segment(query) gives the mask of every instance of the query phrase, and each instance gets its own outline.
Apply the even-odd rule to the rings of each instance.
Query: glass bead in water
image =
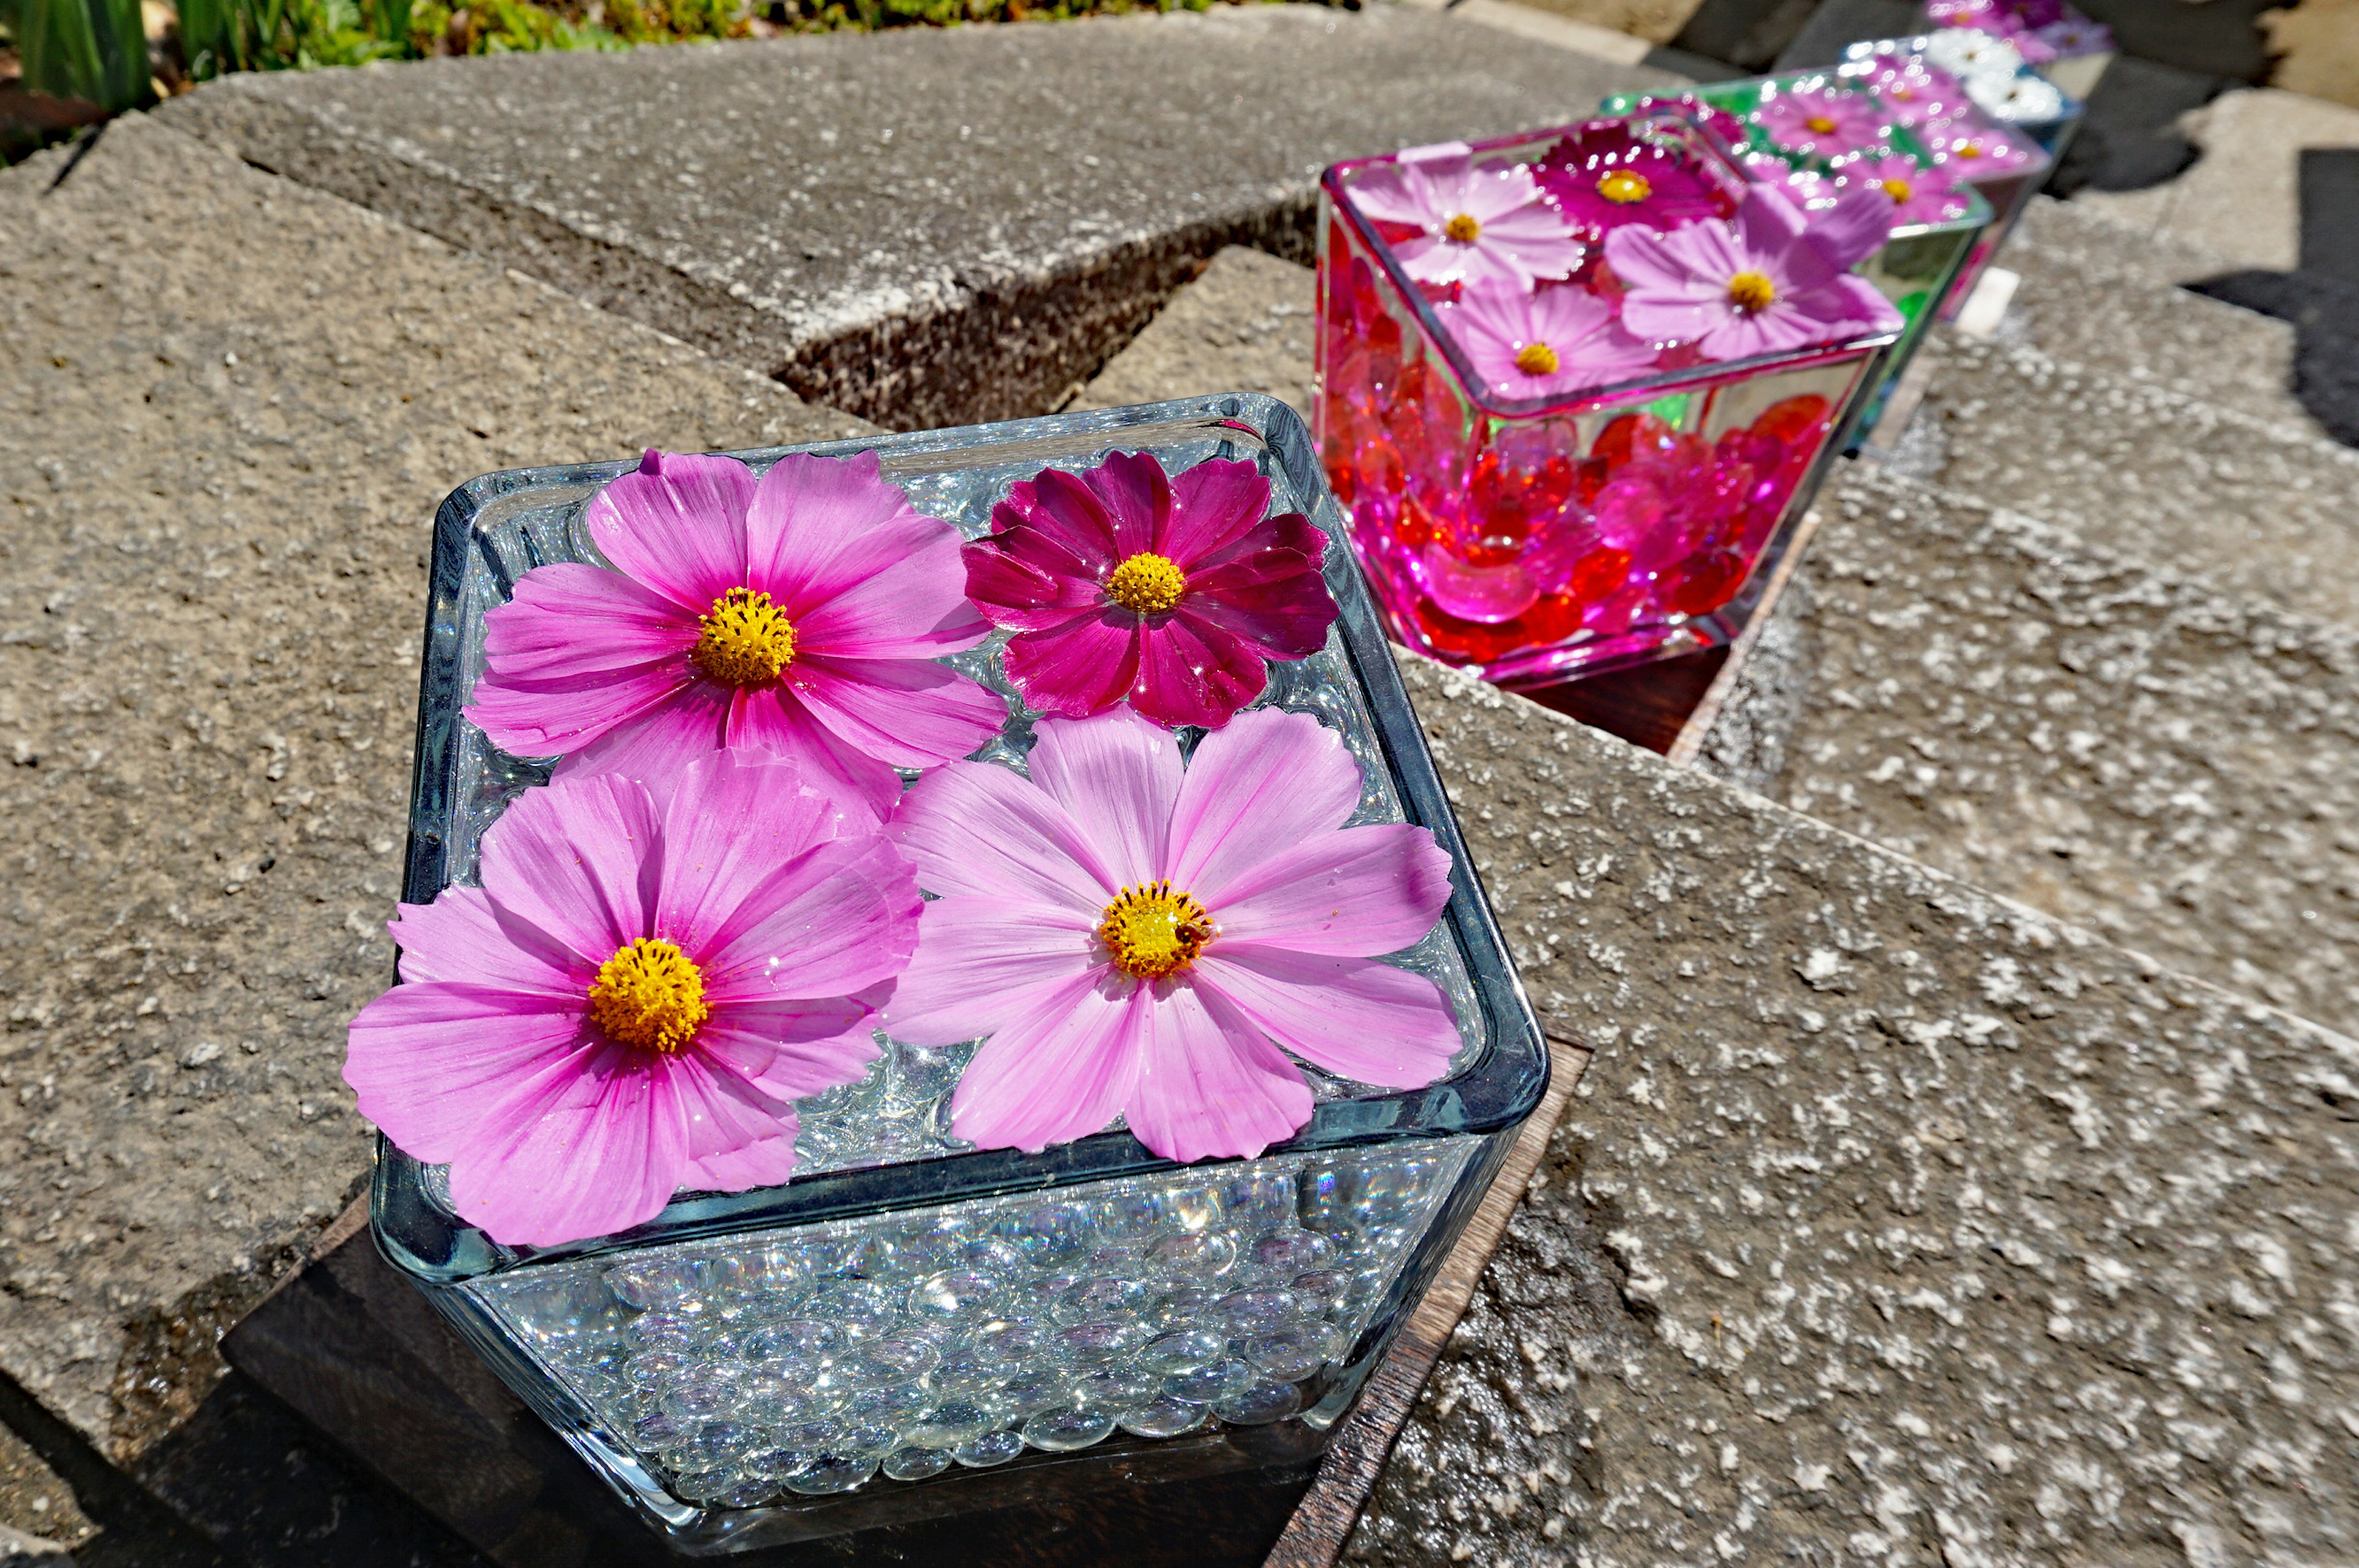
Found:
[[[1069,1452],[1089,1447],[1109,1436],[1116,1425],[1114,1414],[1101,1407],[1068,1406],[1039,1411],[1027,1416],[1021,1428],[1022,1440],[1032,1447],[1047,1452]]]
[[[1264,1332],[1298,1321],[1301,1315],[1300,1303],[1288,1287],[1248,1289],[1233,1292],[1213,1303],[1212,1321],[1231,1336]]]
[[[1245,1360],[1232,1357],[1165,1379],[1165,1391],[1178,1398],[1193,1402],[1212,1403],[1242,1390],[1260,1377]]]
[[[1058,1368],[1023,1371],[991,1391],[985,1400],[992,1409],[1011,1417],[1027,1415],[1036,1411],[1066,1403],[1074,1398],[1072,1379]]]
[[[1078,1367],[1093,1368],[1105,1366],[1126,1356],[1147,1337],[1147,1327],[1134,1319],[1095,1319],[1064,1327],[1057,1336],[1057,1342],[1063,1355]]]
[[[937,1403],[935,1395],[916,1382],[863,1390],[853,1395],[841,1410],[842,1419],[857,1425],[877,1424],[903,1428]]]
[[[965,1269],[940,1271],[918,1282],[908,1292],[908,1305],[910,1313],[920,1317],[942,1321],[981,1315],[1005,1289],[1001,1276]]]
[[[1223,1292],[1210,1286],[1180,1285],[1163,1291],[1145,1314],[1146,1321],[1159,1329],[1169,1330],[1199,1326],[1207,1321],[1212,1307]]]
[[[1003,1217],[993,1228],[993,1237],[1015,1249],[1029,1268],[1043,1270],[1060,1268],[1086,1258],[1096,1244],[1098,1232],[1095,1218],[1089,1205],[1075,1200],[1046,1203]]]
[[[1028,1321],[1055,1317],[1060,1309],[1063,1297],[1075,1286],[1082,1282],[1086,1276],[1071,1272],[1051,1272],[1028,1279],[1016,1288],[1003,1310],[1011,1318]]]
[[[980,1324],[967,1337],[967,1354],[980,1360],[1006,1368],[1055,1354],[1056,1346],[1053,1329],[1046,1324],[999,1319]]]
[[[625,1373],[636,1385],[649,1388],[667,1386],[686,1372],[690,1365],[689,1357],[679,1350],[668,1347],[645,1351],[630,1358],[625,1365]]]
[[[960,1465],[976,1468],[991,1467],[1006,1463],[1020,1454],[1025,1445],[1022,1438],[1012,1431],[993,1431],[960,1444],[951,1452]]]
[[[1145,1260],[1149,1269],[1176,1282],[1207,1283],[1227,1273],[1236,1260],[1236,1243],[1226,1232],[1215,1231],[1162,1237],[1148,1245]]]
[[[996,1387],[1009,1376],[1008,1369],[1004,1364],[967,1352],[961,1352],[946,1358],[925,1375],[923,1380],[926,1386],[943,1397],[969,1397]]]
[[[991,1431],[995,1424],[992,1416],[973,1401],[947,1400],[906,1424],[902,1430],[906,1442],[915,1446],[951,1448]]]
[[[843,1332],[833,1324],[799,1317],[763,1324],[741,1335],[736,1341],[738,1354],[745,1359],[757,1361],[782,1356],[821,1356],[836,1349],[843,1343]]]
[[[658,1393],[658,1407],[666,1413],[685,1424],[723,1417],[734,1411],[741,1400],[737,1379],[701,1368],[663,1387]]]
[[[1324,1328],[1296,1325],[1249,1337],[1244,1345],[1244,1358],[1272,1378],[1290,1382],[1311,1377],[1330,1357],[1330,1336]]]
[[[1350,1295],[1353,1284],[1352,1275],[1341,1271],[1327,1268],[1299,1275],[1290,1281],[1290,1287],[1306,1304],[1315,1303],[1321,1313],[1331,1313],[1343,1306]]]
[[[1055,1310],[1059,1320],[1068,1324],[1093,1319],[1117,1317],[1140,1313],[1152,1298],[1150,1287],[1142,1280],[1114,1275],[1100,1275],[1076,1283],[1060,1298]]]
[[[1257,1270],[1283,1279],[1330,1266],[1337,1252],[1331,1238],[1298,1227],[1267,1230],[1255,1238],[1248,1250],[1249,1260]]]
[[[1190,1431],[1203,1422],[1209,1412],[1209,1405],[1185,1400],[1167,1394],[1125,1411],[1118,1420],[1121,1429],[1136,1436],[1152,1438],[1176,1435]]]
[[[884,1474],[895,1480],[910,1481],[925,1479],[947,1470],[953,1462],[951,1453],[943,1449],[909,1445],[887,1454],[880,1465]]]
[[[1167,1376],[1194,1371],[1223,1359],[1226,1352],[1226,1336],[1209,1328],[1189,1328],[1166,1333],[1147,1341],[1137,1352],[1136,1362],[1145,1370]]]
[[[800,1495],[828,1495],[849,1490],[865,1482],[876,1471],[878,1461],[875,1455],[830,1454],[814,1458],[809,1465],[784,1476],[787,1488]]]
[[[1129,1365],[1120,1365],[1088,1374],[1071,1386],[1076,1402],[1118,1410],[1147,1400],[1159,1392],[1161,1379]]]
[[[1268,1424],[1293,1415],[1302,1408],[1302,1391],[1291,1382],[1265,1380],[1253,1383],[1216,1402],[1214,1411],[1223,1421],[1237,1425]]]

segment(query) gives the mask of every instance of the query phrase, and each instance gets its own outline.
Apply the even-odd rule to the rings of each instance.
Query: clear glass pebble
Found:
[[[1328,1267],[1335,1256],[1335,1245],[1329,1237],[1295,1227],[1266,1231],[1254,1240],[1247,1255],[1256,1269],[1284,1278]]]
[[[992,1430],[997,1423],[990,1413],[973,1401],[951,1400],[940,1403],[902,1428],[904,1439],[915,1446],[953,1448]]]
[[[1238,1425],[1266,1424],[1285,1419],[1302,1409],[1302,1393],[1297,1385],[1288,1381],[1264,1380],[1252,1383],[1215,1402],[1213,1411],[1224,1422]]]
[[[921,1316],[943,1321],[974,1316],[985,1312],[1004,1289],[1001,1276],[963,1269],[941,1271],[922,1281],[911,1289],[908,1298],[909,1312]]]
[[[1298,1321],[1302,1317],[1301,1304],[1289,1288],[1258,1288],[1232,1292],[1212,1304],[1211,1320],[1223,1331],[1232,1336],[1263,1333]]]
[[[1019,1455],[1025,1447],[1024,1439],[1013,1431],[994,1431],[962,1443],[951,1451],[958,1464],[975,1468],[990,1467],[1007,1463]]]
[[[867,1480],[877,1470],[878,1459],[875,1454],[827,1454],[814,1458],[809,1465],[783,1477],[788,1490],[804,1495],[829,1495],[851,1490]]]
[[[1213,1403],[1243,1390],[1259,1376],[1250,1365],[1239,1358],[1229,1358],[1165,1379],[1165,1391],[1175,1397],[1190,1402]]]
[[[1166,1376],[1191,1372],[1223,1359],[1226,1354],[1227,1338],[1223,1333],[1208,1328],[1188,1328],[1166,1333],[1147,1341],[1138,1351],[1136,1363],[1146,1370]]]
[[[1142,1278],[1100,1275],[1077,1283],[1059,1298],[1056,1314],[1061,1322],[1070,1323],[1134,1314],[1144,1309],[1153,1298],[1150,1286]]]
[[[1238,1244],[1227,1232],[1215,1230],[1159,1238],[1147,1247],[1145,1260],[1149,1269],[1178,1282],[1207,1282],[1223,1276],[1235,1263]]]
[[[912,1446],[899,1449],[885,1457],[881,1465],[883,1473],[893,1480],[918,1481],[938,1475],[950,1468],[953,1461],[951,1454],[944,1449]]]
[[[1047,1452],[1069,1452],[1089,1447],[1111,1435],[1116,1424],[1114,1413],[1101,1407],[1065,1407],[1040,1411],[1027,1417],[1021,1429],[1022,1440],[1030,1446]]]
[[[1330,1357],[1330,1334],[1322,1327],[1296,1325],[1247,1337],[1244,1346],[1244,1358],[1267,1376],[1288,1381],[1299,1381],[1315,1375]]]
[[[1135,1435],[1151,1438],[1172,1436],[1188,1432],[1203,1423],[1210,1412],[1207,1404],[1184,1400],[1167,1394],[1126,1411],[1118,1418],[1121,1429]]]

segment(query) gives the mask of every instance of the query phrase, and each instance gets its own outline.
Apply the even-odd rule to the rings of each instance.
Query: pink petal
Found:
[[[712,933],[713,946],[697,954],[711,1000],[776,998],[829,998],[847,995],[900,974],[918,946],[919,900],[915,875],[888,840],[866,834],[820,843],[760,882]]]
[[[738,460],[716,456],[664,454],[649,450],[640,468],[611,481],[590,503],[585,519],[589,535],[602,555],[624,573],[697,615],[706,612],[722,592],[746,584],[745,515],[756,488],[751,471]]]
[[[832,801],[801,784],[799,769],[770,752],[722,750],[695,760],[681,773],[664,806],[660,880],[652,916],[653,932],[678,944],[693,961],[707,963],[712,946],[751,894],[816,844],[834,836],[837,825]]]
[[[962,546],[967,597],[985,611],[993,624],[1021,631],[1055,627],[1081,615],[1094,614],[1105,604],[1104,593],[1097,579],[1075,570],[1060,570],[1019,553],[1004,543],[1005,535]]]
[[[577,1071],[545,1077],[489,1108],[471,1146],[451,1159],[451,1192],[458,1214],[504,1243],[545,1246],[618,1232],[660,1214],[684,1173],[687,1161],[682,1111],[661,1057],[607,1044],[586,1054]]]
[[[1176,741],[1166,730],[1130,711],[1117,709],[1086,719],[1042,719],[1027,762],[1033,781],[1063,806],[1098,855],[1098,861],[1127,886],[1151,881],[1165,873],[1169,822],[1181,785],[1183,766]]]
[[[1220,924],[1220,942],[1262,942],[1306,952],[1368,957],[1398,950],[1418,942],[1431,929],[1451,896],[1451,860],[1426,828],[1407,825],[1372,825],[1316,835],[1248,868],[1223,887],[1205,886],[1199,894]]]
[[[398,985],[367,1004],[351,1023],[344,1078],[356,1093],[360,1111],[407,1152],[429,1163],[447,1161],[470,1144],[486,1103],[551,1066],[578,1057],[597,1042],[586,1021],[586,992],[567,1004],[462,981]]]
[[[889,762],[864,752],[816,718],[792,687],[777,687],[737,692],[728,719],[728,744],[774,752],[794,762],[807,785],[836,800],[840,806],[856,807],[874,820],[881,821],[900,796],[903,783]]]
[[[1023,903],[992,896],[951,895],[928,901],[919,918],[918,950],[885,1008],[880,1025],[896,1038],[919,1045],[945,1044],[994,1033],[1048,991],[1061,989],[1086,970],[1105,966],[1104,956],[1094,940],[1095,916],[1066,906]]]
[[[954,762],[929,773],[909,789],[885,829],[916,867],[918,881],[925,891],[942,895],[973,894],[1071,909],[1094,922],[1121,887],[1077,823],[1046,790],[996,764]]]
[[[1291,1136],[1310,1119],[1313,1098],[1298,1068],[1239,1011],[1216,992],[1186,983],[1158,987],[1140,1042],[1141,1066],[1136,1086],[1124,1106],[1132,1132],[1150,1152],[1181,1162],[1221,1157],[1251,1158]]]
[[[1121,701],[1136,682],[1142,652],[1142,624],[1136,615],[1117,608],[1108,608],[1038,630],[1022,632],[1011,639],[1003,652],[1003,667],[1029,706],[1039,710],[1078,718],[1101,711]]]
[[[616,773],[557,779],[545,787],[527,790],[484,835],[481,883],[489,896],[593,962],[602,963],[624,944],[650,934],[660,819],[647,788]]]
[[[1260,524],[1269,507],[1271,492],[1269,482],[1250,461],[1211,460],[1197,464],[1171,480],[1172,514],[1161,552],[1191,577],[1200,563],[1222,551]]]
[[[1832,208],[1812,215],[1803,243],[1814,248],[1832,270],[1844,272],[1886,244],[1892,222],[1896,204],[1887,193],[1871,184],[1846,187]]]
[[[728,1190],[698,1179],[697,1165],[709,1160],[727,1163],[729,1155],[787,1137],[782,1148],[773,1148],[771,1156],[740,1162],[760,1167],[775,1165],[775,1155],[784,1153],[787,1166],[772,1180],[784,1182],[792,1165],[791,1120],[794,1114],[788,1103],[764,1091],[723,1060],[701,1050],[688,1050],[671,1057],[665,1063],[669,1086],[680,1107],[689,1169],[681,1173],[680,1184],[701,1184],[712,1190]]]
[[[968,600],[959,535],[948,524],[935,524],[936,536],[864,580],[849,586],[792,618],[799,656],[926,659],[972,647],[990,628]]]
[[[1098,579],[1127,554],[1119,542],[1117,523],[1096,492],[1078,478],[1062,470],[1049,470],[1012,487],[1008,500],[994,509],[994,539],[1006,533],[1021,535],[1027,527],[1065,557],[1082,564],[1093,579]]]
[[[510,601],[492,608],[485,616],[484,649],[490,670],[504,679],[580,682],[606,679],[658,663],[677,662],[694,645],[701,633],[698,619],[668,599],[616,572],[577,562],[555,562],[534,568],[516,581]]]
[[[1142,628],[1139,676],[1130,694],[1130,704],[1145,716],[1168,726],[1192,724],[1216,729],[1261,694],[1268,680],[1266,661],[1246,640],[1203,617],[1182,612]]]
[[[724,741],[724,727],[734,689],[701,678],[683,682],[650,706],[566,748],[553,776],[560,779],[612,772],[654,786],[667,785],[687,763],[720,749]]]
[[[462,981],[514,992],[580,998],[607,955],[581,955],[510,911],[504,911],[478,888],[454,886],[443,889],[429,905],[398,904],[399,917],[386,927],[400,949],[399,971],[405,982]]]
[[[938,538],[947,524],[918,513],[899,488],[885,479],[875,453],[862,452],[844,459],[790,453],[771,465],[756,486],[746,510],[747,581],[780,602],[802,611],[843,592]]]
[[[852,748],[897,766],[925,767],[963,758],[994,738],[1006,719],[1006,700],[972,678],[944,665],[922,659],[814,658],[798,659],[789,673],[791,688],[812,718]]]
[[[790,1107],[779,1114],[776,1131],[760,1141],[689,1160],[681,1172],[680,1187],[695,1191],[738,1192],[781,1184],[789,1179],[796,1166],[796,1138],[799,1128],[796,1114]]]
[[[1361,772],[1337,735],[1310,716],[1265,708],[1240,714],[1226,727],[1204,737],[1193,756],[1173,810],[1168,873],[1175,887],[1195,892],[1226,886],[1260,864],[1318,835],[1338,829],[1360,804]]]
[[[1270,947],[1224,945],[1199,958],[1193,969],[1200,989],[1218,995],[1297,1056],[1354,1081],[1393,1087],[1420,1087],[1439,1080],[1462,1043],[1447,1000],[1431,979],[1372,959],[1291,953]]]
[[[984,1148],[1015,1148],[1036,1152],[1053,1142],[1065,1142],[1102,1130],[1132,1096],[1140,1066],[1139,1036],[1153,1002],[1146,989],[1100,969],[1086,973],[1045,994],[992,1035],[966,1067],[952,1099],[953,1130]]]
[[[1115,562],[1143,552],[1162,553],[1171,517],[1172,495],[1169,482],[1159,462],[1147,453],[1114,453],[1079,478],[1096,495],[1111,523]]]
[[[1201,622],[1248,643],[1269,658],[1304,658],[1322,648],[1340,611],[1327,588],[1318,557],[1288,549],[1271,549],[1223,565],[1190,582],[1191,592],[1179,603],[1179,617]]]
[[[881,1054],[875,1038],[875,1002],[888,999],[888,985],[844,997],[814,1000],[732,1001],[719,1004],[697,1037],[697,1049],[722,1062],[772,1096],[782,1099],[797,1098],[864,1078]]]

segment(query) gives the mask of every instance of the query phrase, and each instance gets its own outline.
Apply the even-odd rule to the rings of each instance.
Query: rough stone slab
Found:
[[[2359,631],[2321,624],[2102,549],[2024,517],[1871,473],[1855,473],[1821,504],[1826,521],[1807,568],[1816,600],[1817,677],[1779,794],[1791,806],[2209,979],[2344,1032],[2359,1032]]]
[[[2247,415],[2323,435],[2293,390],[2297,333],[2289,323],[2175,287],[2227,273],[2230,265],[2209,253],[2167,245],[2070,203],[2036,197],[1998,261],[2022,277],[2001,338],[2128,383],[2153,385]]]
[[[212,1340],[365,1174],[369,1145],[340,1076],[345,1021],[391,974],[386,920],[399,882],[428,541],[440,498],[469,476],[499,467],[624,455],[646,444],[701,449],[820,438],[862,428],[767,382],[332,198],[247,168],[220,150],[137,115],[117,121],[53,191],[65,155],[45,155],[0,175],[0,817],[5,817],[6,892],[0,896],[0,1367],[118,1459],[147,1446],[219,1373]]]
[[[2157,385],[2132,384],[2027,346],[1977,343],[1951,335],[1944,340],[1944,359],[1903,445],[1909,471],[1940,485],[2068,528],[2086,540],[2321,619],[2359,626],[2359,454],[2284,422],[2257,418]]]
[[[1098,408],[1232,392],[1263,392],[1289,403],[1308,422],[1311,412],[1317,276],[1312,268],[1245,247],[1228,247],[1218,254],[1200,276],[1181,288],[1131,343],[1113,358],[1071,403],[1075,408]]]
[[[0,1568],[8,1568],[12,1550],[38,1562],[45,1547],[48,1554],[46,1568],[63,1568],[66,1554],[96,1533],[94,1525],[83,1512],[71,1487],[17,1433],[0,1427]]]
[[[2359,1045],[2187,979],[1690,770],[1682,770],[1435,666],[1406,658],[1411,688],[1535,1001],[1598,1053],[1467,1320],[1395,1454],[1348,1552],[1359,1563],[1691,1568],[1729,1563],[1986,1566],[2320,1563],[2359,1559],[2359,1325],[2352,1257],[2359,1178]]]
[[[225,78],[161,112],[266,167],[347,197],[787,382],[806,395],[902,429],[1043,412],[1063,402],[1222,244],[1250,243],[1305,258],[1315,176],[1333,160],[1451,138],[1496,135],[1586,115],[1606,92],[1669,82],[1669,73],[1598,59],[1437,14],[1395,6],[1223,5],[1208,13],[748,41],[720,48],[530,55]]]

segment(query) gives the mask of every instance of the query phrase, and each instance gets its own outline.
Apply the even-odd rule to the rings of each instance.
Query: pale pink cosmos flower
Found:
[[[1864,82],[1883,104],[1892,123],[1912,129],[1927,122],[1951,119],[1971,108],[1972,101],[1963,85],[1949,73],[1924,62],[1920,56],[1883,58]]]
[[[1939,165],[1945,166],[1952,179],[1970,182],[2011,173],[2030,165],[2036,157],[2030,146],[2016,138],[1965,119],[1921,127],[1918,133]]]
[[[1627,227],[1606,236],[1606,262],[1626,288],[1621,318],[1627,330],[1658,342],[1694,342],[1709,359],[1727,360],[1898,330],[1903,323],[1897,310],[1865,280],[1849,276],[1847,269],[1885,243],[1893,204],[1882,191],[1856,188],[1842,194],[1829,210],[1809,220],[1784,193],[1767,185],[1754,184],[1733,222],[1708,221],[1686,224],[1666,235]]]
[[[1765,96],[1750,117],[1776,144],[1788,152],[1832,160],[1884,143],[1886,115],[1872,95],[1839,89],[1804,88]]]
[[[1184,769],[1177,738],[1128,710],[1040,722],[1027,778],[1001,765],[960,762],[926,776],[908,794],[888,827],[935,898],[924,906],[918,955],[886,1010],[886,1029],[915,1045],[986,1036],[952,1097],[953,1129],[980,1145],[1036,1151],[1102,1130],[1119,1113],[1147,1149],[1175,1161],[1252,1156],[1295,1133],[1311,1116],[1313,1096],[1288,1054],[1359,1082],[1406,1088],[1437,1080],[1461,1044],[1450,1005],[1432,980],[1377,957],[1414,945],[1432,927],[1450,898],[1451,861],[1425,828],[1405,825],[1343,826],[1361,802],[1362,774],[1337,734],[1310,716],[1261,708],[1205,736]]]
[[[616,1232],[655,1217],[677,1189],[733,1191],[786,1182],[794,1166],[795,1099],[862,1078],[876,1054],[873,1016],[917,946],[919,898],[909,868],[871,824],[803,784],[793,765],[761,754],[719,751],[690,763],[661,794],[615,773],[581,775],[527,791],[483,837],[480,888],[452,886],[391,923],[404,982],[369,1003],[352,1022],[345,1074],[364,1116],[419,1161],[447,1164],[458,1215],[504,1243],[546,1246]]]
[[[1652,366],[1659,351],[1623,330],[1607,302],[1578,287],[1549,287],[1532,293],[1493,286],[1467,288],[1460,303],[1437,308],[1442,325],[1464,350],[1483,384],[1500,396],[1516,400],[1592,388],[1643,371]]]
[[[1434,286],[1490,283],[1529,290],[1538,280],[1568,278],[1582,264],[1587,252],[1564,214],[1547,200],[1528,165],[1475,167],[1464,143],[1401,152],[1394,163],[1376,166],[1352,187],[1351,200],[1370,220],[1414,232],[1387,240],[1412,280]]]
[[[989,628],[966,600],[958,531],[914,510],[868,452],[847,460],[789,454],[756,481],[734,458],[649,453],[638,470],[614,480],[589,504],[590,538],[615,569],[571,562],[538,566],[517,580],[512,600],[486,615],[486,668],[464,713],[506,752],[526,757],[562,753],[558,775],[612,769],[653,779],[723,745],[765,750],[793,759],[812,784],[863,800],[880,817],[901,790],[897,767],[921,768],[969,754],[1006,722],[1005,699],[936,659],[980,643]]]
[[[1971,205],[1970,197],[1954,186],[1949,174],[1938,166],[1928,167],[1896,148],[1878,154],[1870,154],[1844,164],[1832,183],[1837,190],[1861,185],[1881,191],[1896,204],[1889,222],[1893,227],[1947,222],[1963,216]]]

